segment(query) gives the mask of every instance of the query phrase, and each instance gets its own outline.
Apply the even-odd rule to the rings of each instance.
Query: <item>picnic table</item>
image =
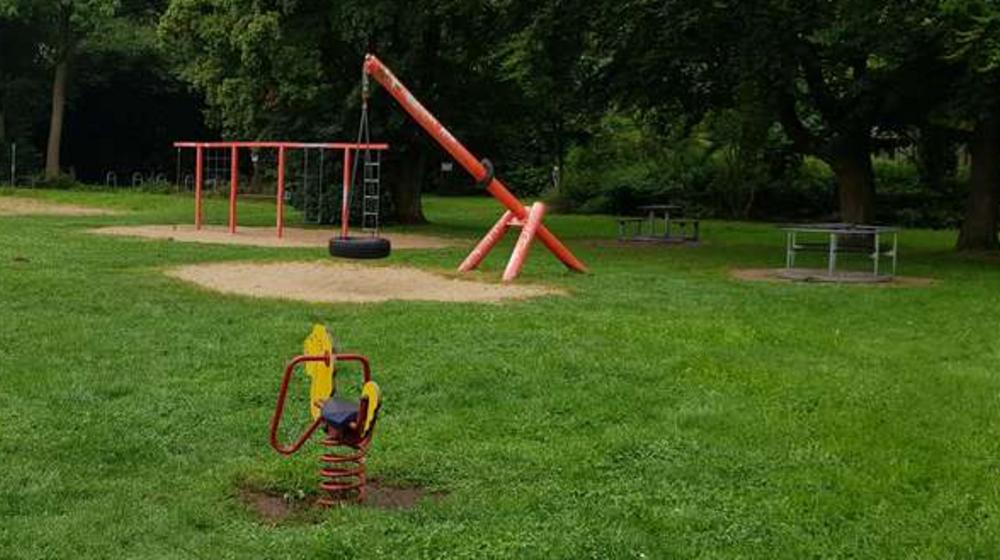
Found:
[[[619,241],[675,242],[684,241],[698,241],[700,233],[700,227],[699,220],[690,218],[678,217],[683,215],[683,206],[676,204],[653,204],[640,206],[637,209],[645,215],[641,217],[619,217]],[[633,232],[629,235],[629,225],[633,225]],[[675,235],[675,231],[673,226],[677,226],[679,235]],[[662,223],[662,229],[658,226]]]
[[[802,251],[823,252],[827,253],[827,275],[833,277],[836,272],[838,254],[850,253],[867,255],[873,262],[872,275],[878,278],[882,270],[880,266],[881,260],[887,257],[891,258],[891,273],[883,276],[893,277],[897,272],[898,236],[900,229],[896,227],[843,223],[814,223],[812,224],[790,224],[779,227],[786,233],[786,271],[795,268],[796,255]],[[891,242],[883,243],[885,237],[891,237]]]

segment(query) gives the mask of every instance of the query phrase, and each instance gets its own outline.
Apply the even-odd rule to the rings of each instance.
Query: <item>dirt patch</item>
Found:
[[[244,487],[239,490],[238,499],[245,507],[253,513],[262,521],[270,525],[291,522],[319,522],[321,519],[319,513],[323,509],[316,505],[314,497],[303,495],[282,494],[277,492],[257,489],[249,487]]]
[[[519,299],[549,295],[566,295],[563,291],[539,285],[487,283],[453,278],[409,267],[387,267],[327,262],[288,262],[284,263],[215,263],[184,266],[165,270],[169,276],[195,283],[220,292],[258,297],[271,297],[321,303],[360,302],[381,302],[391,300],[408,300],[454,302],[498,302],[509,299]]]
[[[887,278],[872,279],[871,274],[844,272],[838,274],[832,278],[826,275],[826,270],[818,269],[798,269],[790,275],[785,269],[764,269],[731,269],[729,273],[731,277],[739,280],[793,283],[821,283],[863,285],[883,287],[922,286],[930,286],[936,284],[936,280],[931,278],[898,276]]]
[[[189,242],[219,244],[298,248],[327,247],[329,239],[338,232],[330,229],[285,228],[281,239],[277,237],[275,228],[267,227],[238,227],[236,234],[230,234],[225,226],[205,226],[199,231],[192,225],[147,225],[145,226],[120,226],[104,227],[91,230],[92,233]],[[382,235],[391,241],[393,249],[435,249],[452,247],[456,243],[447,239],[415,234],[387,233]]]
[[[318,493],[283,493],[255,488],[245,484],[238,490],[238,500],[252,513],[266,524],[275,525],[286,523],[317,523],[323,521],[323,512],[329,508],[318,503]],[[447,493],[440,491],[431,491],[415,486],[399,486],[379,479],[368,480],[366,491],[366,500],[359,506],[364,507],[389,510],[404,510],[413,508],[426,499],[439,500],[445,497]],[[350,499],[341,504],[346,507],[360,505]]]
[[[381,509],[410,509],[417,506],[423,499],[440,500],[446,496],[446,492],[436,491],[429,491],[425,488],[414,486],[398,486],[379,479],[368,480],[366,501],[363,506]]]
[[[120,214],[120,212],[112,210],[74,205],[50,202],[36,199],[7,196],[0,196],[0,216],[33,215],[89,216],[111,215]]]

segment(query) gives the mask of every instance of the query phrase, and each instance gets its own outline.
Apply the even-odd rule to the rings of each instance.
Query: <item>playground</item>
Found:
[[[615,245],[616,223],[610,216],[549,216],[546,221],[591,268],[590,275],[572,273],[538,246],[516,284],[499,282],[514,239],[504,240],[476,272],[458,275],[454,267],[498,217],[491,198],[426,198],[424,206],[433,225],[386,231],[449,240],[444,247],[394,251],[384,262],[331,265],[324,248],[195,243],[89,233],[96,228],[191,223],[191,196],[68,191],[0,190],[0,207],[32,209],[28,214],[0,216],[0,318],[0,457],[0,556],[19,558],[88,557],[357,558],[446,557],[697,557],[709,549],[726,557],[891,556],[986,556],[998,545],[996,463],[999,437],[995,376],[999,272],[983,258],[951,254],[948,232],[909,230],[903,241],[905,276],[932,278],[934,283],[887,289],[865,286],[745,281],[731,276],[732,269],[775,269],[782,265],[782,234],[770,225],[706,221],[699,247]],[[329,326],[339,348],[366,353],[385,398],[367,462],[371,491],[368,504],[316,509],[316,448],[285,458],[267,447],[267,430],[281,371],[315,322]],[[545,293],[481,303],[448,301],[310,302],[217,291],[178,278],[172,271],[248,263],[402,269],[499,288],[543,288]],[[290,440],[307,418],[305,384],[295,377],[281,436]],[[241,202],[241,227],[273,227],[273,201]],[[228,201],[211,197],[205,203],[206,226],[225,224]],[[281,276],[287,286],[311,282],[316,271],[307,267]],[[39,214],[41,208],[89,209],[76,215]],[[301,215],[289,213],[289,227],[300,227]]]

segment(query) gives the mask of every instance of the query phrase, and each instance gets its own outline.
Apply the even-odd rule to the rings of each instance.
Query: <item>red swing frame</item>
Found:
[[[388,144],[382,143],[363,144],[342,142],[326,143],[316,143],[273,141],[215,141],[211,142],[189,141],[178,141],[173,144],[176,149],[195,149],[195,229],[202,230],[202,202],[204,158],[204,149],[230,149],[230,182],[228,228],[229,233],[235,234],[237,229],[238,158],[240,149],[274,149],[278,150],[277,167],[276,213],[276,231],[279,238],[283,238],[284,228],[284,200],[286,151],[292,149],[310,149],[343,150],[343,196],[341,208],[341,236],[347,238],[349,231],[349,201],[351,174],[352,152],[369,149],[381,151],[388,150]]]

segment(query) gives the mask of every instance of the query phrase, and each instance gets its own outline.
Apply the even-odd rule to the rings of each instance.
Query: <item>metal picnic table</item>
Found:
[[[653,204],[639,206],[638,210],[644,213],[646,217],[626,218],[619,218],[619,240],[626,240],[626,227],[628,223],[636,224],[636,232],[628,238],[634,241],[670,242],[677,241],[697,241],[699,237],[699,223],[698,219],[684,218],[679,219],[675,216],[683,212],[683,206],[676,204]],[[680,224],[682,229],[679,236],[673,235],[672,224]],[[662,233],[659,232],[657,226],[661,221],[663,225]],[[674,213],[675,217],[671,219],[671,213]],[[688,232],[688,226],[692,228]],[[648,228],[648,235],[645,233]]]
[[[786,232],[786,270],[794,269],[796,254],[801,251],[823,251],[827,253],[827,274],[832,277],[836,271],[838,253],[857,253],[866,254],[873,262],[873,277],[880,277],[880,260],[885,257],[891,257],[891,272],[890,277],[896,275],[899,227],[867,225],[844,223],[815,223],[813,224],[790,224],[779,227]],[[806,235],[815,234],[825,236],[824,242],[799,241],[799,234]],[[891,236],[891,244],[883,245],[881,239],[886,236]],[[858,240],[871,239],[870,245],[867,241],[858,243]]]

